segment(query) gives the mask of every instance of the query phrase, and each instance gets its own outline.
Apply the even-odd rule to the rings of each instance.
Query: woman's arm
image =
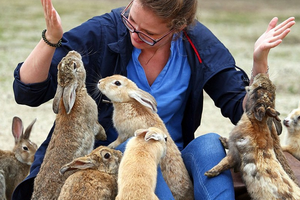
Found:
[[[267,29],[258,39],[255,43],[254,47],[253,60],[253,67],[251,73],[250,81],[250,85],[252,84],[253,80],[254,77],[259,73],[268,73],[269,68],[268,63],[268,56],[270,49],[275,47],[278,46],[290,31],[292,29],[290,29],[295,23],[295,19],[294,17],[290,17],[280,24],[276,26],[278,19],[277,17],[274,17],[270,22]],[[245,107],[245,101],[246,97],[245,95],[243,106]]]
[[[23,83],[27,84],[32,83],[37,83],[45,81],[47,79],[51,62],[56,48],[46,44],[42,38],[27,58],[20,69],[20,79]],[[58,14],[52,4],[51,0],[41,0],[42,5],[44,10],[44,15],[46,23],[47,30],[45,36],[48,41],[53,44],[57,44],[62,37],[63,31],[60,18]]]

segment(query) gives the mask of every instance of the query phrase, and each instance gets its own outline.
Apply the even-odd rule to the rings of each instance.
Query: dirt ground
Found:
[[[245,0],[241,1],[232,0],[225,3],[221,0],[213,0],[211,1],[199,1],[199,14],[198,19],[208,26],[229,49],[234,56],[239,66],[243,66],[246,72],[250,73],[252,62],[252,48],[254,43],[257,38],[266,28],[269,20],[274,16],[279,16],[281,20],[293,15],[297,15],[300,9],[299,0],[285,1],[273,0],[257,0],[249,2]],[[12,88],[14,67],[20,62],[25,59],[30,52],[30,48],[26,47],[25,54],[21,44],[19,48],[11,51],[11,58],[7,58],[7,61],[0,61],[0,68],[10,67],[4,71],[6,79],[0,77],[0,91],[2,94],[0,100],[0,149],[11,149],[15,143],[11,133],[11,125],[13,116],[19,116],[24,122],[25,129],[31,121],[37,118],[37,122],[34,126],[31,137],[32,140],[39,145],[44,141],[54,121],[55,116],[52,110],[52,100],[36,108],[15,104]],[[300,88],[298,79],[300,75],[299,69],[300,57],[299,59],[300,48],[299,25],[296,24],[292,33],[288,36],[287,41],[271,52],[270,59],[270,77],[278,87],[277,102],[277,108],[283,118],[293,109],[297,107],[300,100],[299,96]],[[204,110],[202,123],[195,135],[198,136],[210,132],[216,132],[222,135],[227,136],[233,126],[228,119],[221,116],[219,108],[216,108],[210,98],[205,94]],[[0,52],[6,52],[8,47],[1,46],[1,36],[0,38]],[[265,17],[258,18],[256,12],[265,13]],[[245,9],[249,14],[249,18],[245,19],[243,13]],[[0,33],[5,33],[5,28],[0,26]],[[125,5],[124,1],[116,1],[121,5]],[[37,19],[39,23],[43,23],[43,18]],[[68,24],[69,28],[76,25]],[[73,12],[73,15],[65,16],[65,18],[75,15]],[[41,9],[39,4],[36,9]],[[257,19],[248,20],[253,17]],[[27,20],[23,23],[30,23]],[[252,10],[255,14],[250,14]],[[284,9],[285,13],[281,13]],[[229,15],[224,14],[229,12]],[[12,25],[15,22],[11,21]],[[20,57],[20,50],[22,53]]]

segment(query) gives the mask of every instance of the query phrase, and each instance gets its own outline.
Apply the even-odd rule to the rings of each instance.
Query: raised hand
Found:
[[[278,25],[276,26],[278,19],[277,17],[274,17],[270,22],[267,29],[258,39],[255,43],[254,48],[254,52],[253,56],[254,62],[254,68],[256,64],[257,66],[258,67],[263,66],[267,67],[267,62],[268,54],[271,48],[278,46],[290,31],[292,29],[290,29],[295,23],[295,18],[291,17],[287,19]]]
[[[46,37],[48,41],[55,44],[61,39],[63,34],[63,30],[60,17],[59,15],[53,6],[51,0],[41,0],[42,5],[44,10],[44,15],[46,23],[47,28]]]

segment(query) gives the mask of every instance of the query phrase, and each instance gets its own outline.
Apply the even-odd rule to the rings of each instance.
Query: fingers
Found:
[[[271,29],[275,28],[278,21],[278,18],[276,17],[274,17],[270,22],[267,28],[266,32],[270,31]]]
[[[279,25],[275,27],[275,31],[282,29],[286,29],[292,27],[295,23],[295,18],[293,17],[291,17],[287,19],[281,23]]]

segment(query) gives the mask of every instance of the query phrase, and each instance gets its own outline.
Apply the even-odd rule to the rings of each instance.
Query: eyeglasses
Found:
[[[122,12],[121,14],[122,20],[124,24],[131,33],[136,33],[141,40],[147,44],[151,46],[155,45],[157,43],[167,36],[168,35],[174,30],[172,29],[167,33],[165,35],[158,39],[154,39],[148,35],[140,31],[136,30],[136,28],[130,23],[128,19],[125,15],[126,12],[129,8],[133,2],[133,0],[132,0]]]

